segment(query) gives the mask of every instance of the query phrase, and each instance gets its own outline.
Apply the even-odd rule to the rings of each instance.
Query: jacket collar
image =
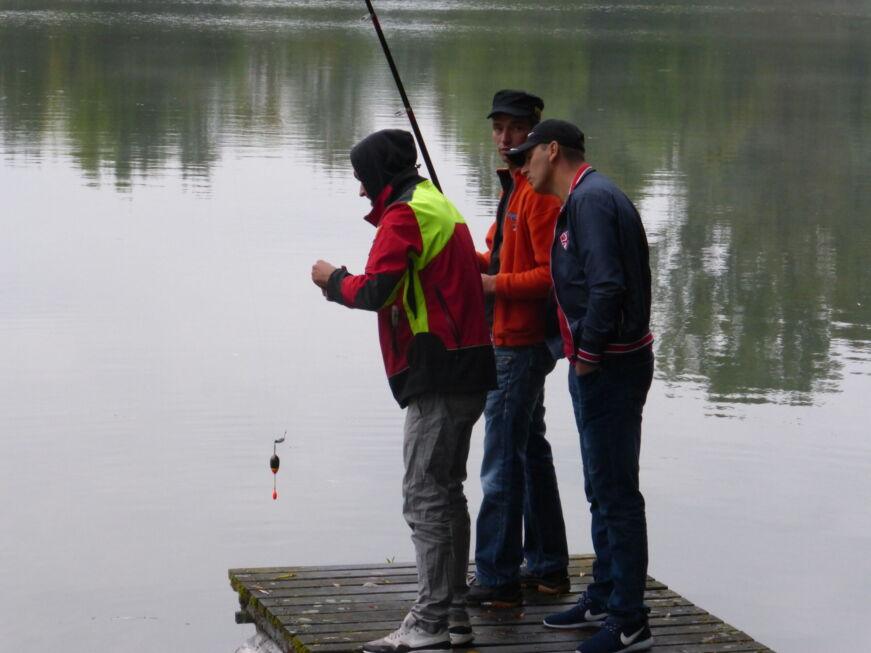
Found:
[[[407,191],[410,187],[415,186],[425,179],[418,175],[416,169],[412,168],[408,173],[403,173],[394,178],[390,183],[385,186],[372,203],[372,210],[363,218],[368,222],[377,227],[379,224],[387,208]]]
[[[513,172],[513,174],[509,168],[498,168],[496,171],[498,177],[500,181],[503,192],[507,192],[521,185],[525,181],[525,177],[522,174],[522,167],[517,167]]]
[[[571,184],[568,196],[567,195],[566,200],[561,207],[560,211],[561,215],[565,209],[572,191],[584,180],[589,173],[595,171],[590,164],[585,162],[580,166],[575,175]]]
[[[363,218],[368,222],[377,228],[379,224],[387,205],[387,201],[393,192],[393,187],[389,184],[382,189],[382,190],[372,203],[372,210]]]
[[[570,188],[570,192],[574,190],[581,182],[586,176],[589,172],[594,171],[590,164],[585,162],[586,163],[582,164],[576,173]]]
[[[496,172],[502,188],[503,192],[506,192],[510,190],[512,186],[512,176],[510,170],[507,168],[497,168]]]

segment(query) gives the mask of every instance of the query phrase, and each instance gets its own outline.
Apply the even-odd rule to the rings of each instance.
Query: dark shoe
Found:
[[[471,643],[474,639],[474,633],[468,617],[463,618],[450,616],[449,618],[448,629],[451,647],[456,647],[463,646]]]
[[[531,574],[524,566],[521,570],[520,582],[523,587],[529,589],[534,589],[539,593],[551,595],[561,595],[569,592],[571,585],[570,578],[565,570],[558,571],[540,575]]]
[[[653,638],[646,619],[622,624],[612,619],[607,619],[600,630],[587,640],[583,641],[576,650],[577,653],[626,653],[651,649],[653,642]]]
[[[511,608],[516,607],[522,603],[522,590],[519,582],[491,587],[481,585],[475,577],[469,584],[469,591],[466,597],[466,603],[470,605],[479,605],[497,608]]]
[[[604,608],[590,600],[584,591],[580,596],[575,606],[563,612],[547,616],[543,621],[543,625],[550,628],[559,629],[597,628],[603,625],[607,617],[607,613]]]

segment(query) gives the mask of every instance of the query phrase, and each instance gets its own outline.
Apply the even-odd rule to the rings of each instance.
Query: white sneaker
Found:
[[[459,618],[460,617],[450,618],[448,628],[450,643],[452,647],[462,646],[471,643],[474,639],[474,633],[468,617]]]
[[[407,617],[396,631],[383,638],[369,642],[363,645],[363,653],[426,653],[450,650],[451,646],[451,640],[447,628],[435,634],[426,631],[415,624],[411,618]]]

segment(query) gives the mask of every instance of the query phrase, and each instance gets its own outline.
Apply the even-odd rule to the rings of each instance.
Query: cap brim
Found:
[[[505,114],[517,117],[533,117],[533,112],[516,107],[501,105],[493,108],[491,112],[487,116],[488,120],[496,115],[501,114]]]
[[[528,139],[527,141],[520,145],[509,150],[506,154],[511,161],[521,163],[525,160],[527,151],[539,144]]]

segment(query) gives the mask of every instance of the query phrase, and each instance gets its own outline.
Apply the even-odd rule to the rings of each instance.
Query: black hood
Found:
[[[355,172],[371,201],[375,201],[387,185],[400,175],[405,176],[415,172],[416,168],[417,154],[412,134],[403,130],[395,129],[388,129],[376,132],[368,136],[353,147],[350,153],[350,159]]]

